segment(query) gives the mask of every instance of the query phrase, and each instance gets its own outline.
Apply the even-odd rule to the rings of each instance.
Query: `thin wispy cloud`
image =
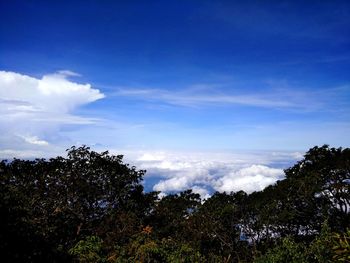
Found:
[[[120,88],[112,94],[115,96],[130,98],[153,103],[154,102],[186,107],[217,106],[238,105],[236,106],[256,107],[269,108],[283,110],[308,111],[316,111],[320,110],[324,111],[331,110],[335,103],[339,105],[339,102],[345,102],[342,96],[349,92],[349,86],[345,86],[320,90],[310,90],[309,92],[304,90],[298,90],[291,88],[274,88],[269,90],[259,91],[255,91],[254,94],[250,93],[231,94],[230,92],[218,89],[209,91],[204,89],[199,90],[190,88],[186,89],[173,91],[164,89],[128,88]]]
[[[73,71],[67,70],[59,70],[57,73],[57,75],[59,75],[67,77],[79,77],[82,75]]]
[[[213,94],[189,90],[181,91],[173,91],[157,89],[130,89],[126,88],[124,89],[120,89],[113,94],[116,96],[132,97],[143,100],[153,101],[157,101],[174,105],[192,107],[211,105],[223,105],[227,104],[261,107],[270,107],[277,108],[294,107],[298,106],[290,102],[276,99],[270,99],[257,95],[232,95],[219,93],[217,92]]]

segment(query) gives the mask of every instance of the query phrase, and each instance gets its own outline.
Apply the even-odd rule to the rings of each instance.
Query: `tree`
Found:
[[[184,240],[184,238],[188,236],[187,223],[190,217],[197,211],[201,204],[200,195],[192,192],[192,190],[187,190],[176,194],[170,195],[163,197],[160,201],[155,204],[153,215],[151,218],[150,223],[159,239],[171,237],[180,240]]]
[[[295,165],[285,171],[286,175],[286,180],[291,186],[293,195],[294,203],[299,202],[298,207],[294,210],[298,210],[298,216],[302,222],[298,221],[302,226],[306,221],[311,221],[310,229],[319,231],[323,222],[328,219],[331,226],[338,231],[345,231],[350,221],[350,149],[335,148],[331,148],[327,145],[320,147],[315,147],[309,150],[305,155],[304,159],[300,161]]]
[[[166,196],[159,201],[157,192],[144,193],[141,181],[145,172],[123,163],[123,157],[92,151],[86,146],[69,148],[66,156],[49,159],[0,161],[0,253],[9,262],[133,262],[137,261],[150,262],[253,262],[327,262],[331,260],[346,261],[349,257],[349,236],[350,206],[349,186],[350,182],[350,149],[330,148],[326,146],[310,148],[302,160],[285,170],[286,178],[260,191],[247,194],[242,191],[234,193],[215,193],[202,203],[199,195],[189,190]]]
[[[192,238],[198,242],[201,253],[207,257],[209,261],[215,261],[219,260],[230,262],[241,262],[247,260],[251,257],[251,253],[248,251],[247,242],[241,238],[243,233],[242,230],[242,222],[245,212],[245,204],[247,200],[247,194],[242,191],[228,194],[216,192],[208,199],[204,203],[194,215],[192,219],[192,226],[190,231]]]
[[[0,240],[2,252],[11,251],[16,242],[20,243],[23,239],[22,235],[29,235],[27,243],[24,247],[30,247],[29,252],[22,249],[12,252],[12,257],[30,258],[47,255],[48,251],[52,254],[62,253],[67,255],[67,251],[80,240],[87,236],[93,235],[97,232],[102,235],[109,231],[109,227],[101,227],[101,222],[116,218],[126,211],[139,221],[149,212],[151,201],[155,194],[144,194],[142,185],[140,184],[145,171],[140,170],[123,163],[121,155],[115,156],[105,152],[99,153],[92,151],[86,146],[70,148],[67,153],[67,158],[57,157],[49,160],[37,159],[33,161],[17,160],[1,163],[0,178],[0,185],[1,201],[0,208],[2,213],[1,232]],[[28,253],[28,255],[21,255],[21,253]],[[127,224],[132,222],[122,222]]]

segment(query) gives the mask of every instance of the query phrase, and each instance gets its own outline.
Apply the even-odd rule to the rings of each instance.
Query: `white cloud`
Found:
[[[64,125],[71,124],[78,125],[95,123],[96,119],[79,116],[74,114],[74,110],[82,105],[90,103],[105,97],[99,90],[92,88],[90,84],[79,84],[68,79],[68,77],[80,75],[66,69],[53,74],[45,75],[41,78],[37,78],[13,72],[0,71],[0,146],[9,148],[7,152],[28,149],[36,150],[34,147],[50,146],[50,141],[59,138],[59,131]]]
[[[338,87],[333,87],[318,89],[295,86],[283,81],[277,81],[269,80],[261,85],[267,84],[270,88],[260,88],[253,93],[248,91],[244,92],[240,91],[231,84],[212,85],[194,85],[174,90],[154,88],[119,87],[113,94],[115,96],[132,98],[143,101],[162,103],[167,104],[184,107],[227,106],[243,106],[267,108],[303,113],[306,112],[348,112],[349,108],[349,101],[348,96],[350,87],[348,84]],[[228,90],[229,85],[233,86]]]
[[[145,153],[141,155],[138,159],[138,161],[144,161],[148,162],[155,161],[163,161],[165,158],[165,156],[163,152],[158,152],[154,153]]]
[[[198,194],[200,195],[202,200],[207,199],[210,197],[210,193],[209,192],[206,188],[195,185],[191,188],[193,192]]]
[[[297,160],[301,159],[303,153],[282,151],[278,152],[270,151],[248,152],[196,152],[164,151],[143,151],[134,152],[122,151],[126,154],[127,160],[125,161],[136,165],[139,169],[147,169],[146,178],[157,178],[158,182],[154,185],[153,190],[165,193],[175,192],[185,190],[191,188],[195,192],[200,194],[203,198],[207,198],[211,192],[216,191],[223,192],[227,192],[243,190],[249,193],[260,190],[284,177],[283,169],[289,167]]]
[[[301,106],[294,102],[277,96],[266,96],[266,94],[226,94],[218,91],[209,93],[203,90],[199,94],[197,88],[192,88],[180,91],[172,91],[161,89],[143,89],[121,88],[113,95],[119,96],[132,97],[144,100],[154,101],[158,101],[169,104],[183,106],[191,107],[207,105],[218,105],[227,104],[251,106],[273,108],[297,108]]]
[[[58,74],[69,77],[70,76],[74,77],[78,77],[82,76],[78,73],[68,70],[61,70],[57,72]]]
[[[179,177],[173,177],[169,179],[160,181],[155,185],[153,189],[156,191],[168,192],[173,191],[179,191],[184,190],[189,188],[190,186],[189,178],[185,176],[181,176]]]
[[[48,145],[49,144],[48,142],[44,140],[40,140],[37,136],[29,136],[27,137],[23,136],[19,136],[21,137],[27,142],[31,144],[39,145],[44,146]]]
[[[254,191],[258,191],[262,190],[267,186],[272,184],[283,176],[283,170],[269,167],[261,165],[253,165],[243,168],[237,171],[233,171],[226,175],[220,178],[214,182],[213,186],[215,190],[222,192],[226,191],[227,192],[243,190],[246,192],[250,193]]]
[[[37,112],[46,113],[56,113],[60,115],[68,113],[77,107],[81,105],[95,101],[104,97],[104,95],[98,90],[92,88],[90,84],[81,84],[73,82],[67,79],[67,76],[70,76],[74,73],[67,74],[67,72],[47,75],[45,75],[40,79],[12,72],[0,71],[0,93],[1,103],[3,104],[2,111],[8,114],[27,113]]]

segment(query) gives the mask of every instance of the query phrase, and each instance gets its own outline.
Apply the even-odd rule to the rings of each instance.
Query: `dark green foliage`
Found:
[[[333,257],[332,259],[336,262],[350,262],[350,229],[346,229],[348,230],[345,233],[341,234],[337,233],[333,235],[333,248],[332,246],[333,253]]]
[[[182,240],[188,233],[188,226],[187,222],[191,215],[195,213],[198,209],[201,204],[200,195],[194,193],[190,190],[186,190],[178,194],[170,195],[166,196],[156,203],[150,223],[159,239],[165,238],[172,237],[178,240]]]
[[[350,258],[350,250],[349,243],[345,243],[350,239],[350,231],[342,235],[332,233],[326,221],[322,227],[321,233],[310,243],[300,242],[296,242],[292,236],[286,237],[280,240],[277,245],[269,249],[265,255],[258,257],[253,261],[256,263],[276,263],[293,262],[297,263],[302,262],[318,262],[322,263],[339,262],[348,262]]]
[[[137,224],[144,219],[140,216],[148,213],[152,202],[148,195],[144,194],[141,182],[144,171],[138,171],[134,168],[122,163],[122,156],[111,156],[107,152],[99,153],[92,151],[86,147],[72,148],[68,152],[68,158],[57,157],[48,161],[40,159],[33,161],[14,160],[10,163],[1,162],[1,201],[0,208],[2,213],[1,250],[8,255],[9,260],[18,261],[16,257],[25,258],[27,262],[34,261],[38,258],[47,258],[58,259],[57,254],[62,254],[62,260],[66,261],[70,256],[66,252],[80,240],[99,231],[100,235],[107,234],[109,226],[101,226],[101,222],[108,222],[126,212],[137,219]],[[22,242],[26,243],[18,247]]]
[[[287,262],[294,263],[304,263],[308,262],[304,254],[305,253],[305,249],[302,245],[295,242],[291,239],[289,238],[286,238],[282,239],[281,244],[268,251],[265,255],[257,259],[253,262],[258,263],[283,263]]]
[[[293,186],[294,196],[298,197],[298,207],[300,219],[304,221],[302,217],[312,219],[310,228],[319,230],[323,221],[329,218],[329,223],[335,230],[344,231],[350,221],[350,194],[349,190],[350,180],[350,149],[334,148],[330,148],[326,145],[321,147],[314,147],[307,152],[304,159],[285,171],[288,183]]]
[[[0,166],[0,247],[2,262],[338,262],[348,262],[349,255],[350,197],[349,193],[350,177],[350,149],[322,147],[314,147],[307,152],[304,159],[285,171],[286,178],[258,192],[247,194],[241,191],[234,193],[216,193],[204,202],[190,190],[167,196],[159,200],[156,192],[144,193],[141,181],[145,171],[140,171],[122,162],[122,156],[113,156],[107,152],[97,153],[84,146],[68,149],[67,158],[57,157],[49,160],[39,159],[31,161],[15,159],[11,162],[1,161]]]
[[[193,217],[191,222],[193,226],[191,230],[192,236],[196,238],[199,247],[203,254],[211,257],[219,255],[223,258],[229,259],[234,262],[239,261],[246,261],[251,258],[251,254],[247,246],[248,243],[240,239],[242,220],[244,213],[244,205],[247,199],[247,194],[242,191],[240,192],[228,194],[217,192],[202,205],[197,213]]]
[[[102,248],[103,244],[101,239],[99,237],[95,236],[89,236],[84,239],[86,240],[81,240],[73,247],[69,250],[69,254],[75,257],[76,261],[84,263],[99,263],[106,262],[106,261],[103,256],[102,252]]]

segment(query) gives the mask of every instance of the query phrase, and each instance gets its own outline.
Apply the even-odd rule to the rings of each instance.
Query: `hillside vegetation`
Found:
[[[145,193],[141,183],[145,172],[123,163],[123,156],[112,156],[107,152],[98,153],[86,147],[73,147],[67,151],[67,156],[49,159],[1,161],[0,166],[0,250],[2,262],[274,262],[350,262],[350,191],[350,149],[332,148],[325,146],[311,148],[300,161],[285,171],[286,178],[260,191],[249,194],[244,192],[214,193],[208,200],[202,201],[199,195],[188,190],[159,199],[157,192]]]

